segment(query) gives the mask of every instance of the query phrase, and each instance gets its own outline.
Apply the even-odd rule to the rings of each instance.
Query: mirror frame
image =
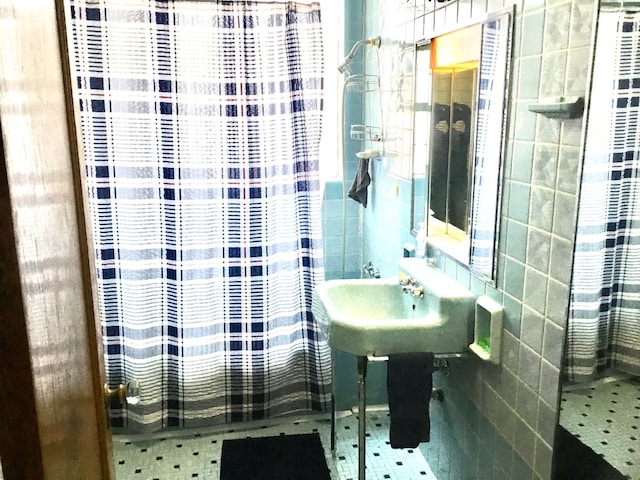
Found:
[[[484,78],[481,73],[483,68],[482,53],[486,39],[485,34],[487,24],[498,21],[506,22],[506,36],[502,45],[504,60],[504,72],[494,78],[499,87],[491,91],[499,92],[492,98],[502,103],[496,111],[502,112],[500,116],[495,118],[500,120],[500,135],[495,137],[491,154],[498,157],[498,161],[492,165],[492,176],[487,177],[490,181],[491,190],[486,193],[486,183],[479,184],[476,179],[478,164],[478,124],[481,111],[476,107],[473,120],[474,135],[472,144],[473,150],[471,171],[472,183],[470,193],[470,217],[468,233],[468,248],[465,242],[458,242],[464,248],[447,248],[446,242],[434,241],[434,237],[428,237],[428,244],[469,269],[478,278],[490,284],[495,285],[498,257],[498,246],[499,242],[502,192],[507,134],[512,59],[515,6],[511,5],[491,12],[483,16],[441,31],[436,31],[429,37],[415,43],[415,58],[414,101],[417,96],[416,91],[418,87],[418,54],[437,37],[479,24],[482,25],[479,67],[475,100],[477,106],[481,97],[481,82]],[[420,220],[416,218],[416,187],[415,176],[412,170],[410,226],[412,235],[417,235],[417,224]],[[485,220],[485,225],[493,223],[493,232],[482,239],[474,238],[475,227],[480,218]],[[414,132],[413,165],[418,160],[415,156],[415,134]],[[425,208],[424,223],[428,226],[429,219]],[[430,157],[426,174],[428,179],[431,160]],[[478,192],[479,187],[485,190],[484,196]],[[479,208],[484,209],[482,216],[478,212]],[[416,125],[414,107],[414,131]],[[425,202],[429,193],[425,191]]]

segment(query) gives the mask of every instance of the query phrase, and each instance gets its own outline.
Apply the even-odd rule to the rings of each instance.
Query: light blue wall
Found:
[[[432,441],[421,448],[439,480],[457,479],[551,479],[553,437],[558,414],[561,359],[568,300],[580,159],[581,119],[560,122],[531,114],[527,106],[540,97],[586,95],[594,0],[521,0],[517,2],[503,198],[502,202],[498,273],[495,289],[477,280],[466,269],[440,253],[436,265],[478,295],[486,293],[503,304],[507,313],[502,365],[488,365],[473,359],[452,362],[450,378],[436,373],[433,381],[445,390],[445,403],[432,405]],[[369,190],[370,202],[366,211],[349,199],[347,203],[347,267],[343,269],[341,250],[336,244],[342,244],[342,185],[328,185],[325,198],[325,242],[328,278],[359,275],[360,265],[371,260],[385,276],[397,275],[396,262],[410,237],[410,182],[385,171],[372,171],[373,183]],[[432,15],[422,15],[421,4],[432,5],[428,0],[413,2],[394,0],[364,0],[364,12],[359,2],[348,2],[346,50],[359,38],[381,35],[392,45],[431,36]],[[514,3],[500,0],[460,0],[438,14],[436,23],[453,27],[487,11]],[[355,359],[345,354],[338,359],[338,405],[343,408],[355,404]],[[375,365],[369,376],[369,404],[385,402],[385,367]],[[348,120],[369,121],[378,105],[353,102]],[[369,145],[354,145],[348,141],[347,189],[354,175],[354,152]],[[406,161],[402,147],[384,145],[390,161]],[[357,31],[355,18],[360,12],[365,31]],[[380,59],[384,62],[393,57],[382,46]],[[385,125],[402,133],[407,125]],[[398,9],[407,9],[399,17]]]

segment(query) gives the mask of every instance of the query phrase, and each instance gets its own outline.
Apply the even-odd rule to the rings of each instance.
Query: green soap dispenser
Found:
[[[503,332],[503,306],[484,294],[476,300],[475,311],[474,342],[469,346],[470,350],[483,360],[488,361],[495,364],[499,364],[501,360],[501,347]]]

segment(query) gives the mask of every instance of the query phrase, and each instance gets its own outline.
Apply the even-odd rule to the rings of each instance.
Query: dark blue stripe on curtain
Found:
[[[330,353],[310,311],[314,283],[322,277],[318,159],[322,96],[322,52],[318,5],[152,1],[107,7],[101,2],[72,0],[73,63],[87,169],[89,202],[95,247],[106,370],[111,386],[139,379],[143,395],[140,404],[112,410],[113,424],[144,432],[175,426],[191,427],[263,418],[307,410],[326,410],[330,397]]]
[[[570,312],[567,333],[566,375],[568,380],[576,382],[592,381],[612,369],[640,376],[640,277],[637,273],[640,262],[640,146],[639,116],[640,80],[637,73],[640,66],[640,15],[623,12],[600,12],[593,85],[592,91],[597,93],[591,100],[578,219],[575,257],[571,290]]]

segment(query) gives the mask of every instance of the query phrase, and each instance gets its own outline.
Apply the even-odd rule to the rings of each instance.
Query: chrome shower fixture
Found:
[[[363,45],[368,45],[374,47],[379,48],[381,43],[381,38],[379,36],[366,39],[360,40],[354,44],[351,50],[348,54],[344,59],[341,65],[338,66],[338,71],[341,73],[346,73],[351,76],[353,73],[349,67],[358,49]]]

